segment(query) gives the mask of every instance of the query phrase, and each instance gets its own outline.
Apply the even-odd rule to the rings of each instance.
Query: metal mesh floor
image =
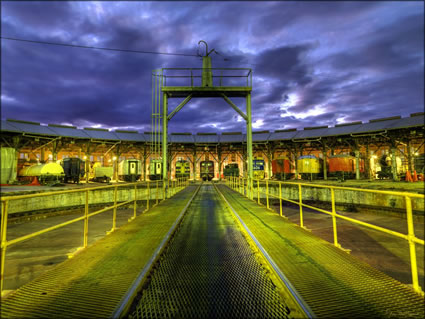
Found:
[[[267,274],[267,270],[257,261],[254,253],[238,228],[233,218],[219,198],[212,185],[205,185],[201,189],[185,216],[179,228],[153,270],[150,277],[133,304],[129,318],[179,318],[202,317],[219,318],[291,318],[291,312]]]

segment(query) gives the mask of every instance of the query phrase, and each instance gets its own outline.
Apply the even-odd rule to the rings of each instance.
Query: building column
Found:
[[[391,166],[393,178],[394,181],[398,181],[397,167],[396,156],[396,149],[393,145],[391,148],[392,157],[392,161]]]
[[[359,155],[360,153],[358,149],[355,149],[355,162],[356,176],[356,180],[359,180],[360,178],[360,166]]]

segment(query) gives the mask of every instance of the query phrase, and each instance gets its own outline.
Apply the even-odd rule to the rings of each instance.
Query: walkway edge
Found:
[[[177,227],[193,200],[196,196],[199,190],[202,185],[201,183],[196,190],[173,224],[170,229],[164,237],[160,244],[157,248],[148,262],[139,274],[130,287],[115,310],[112,314],[111,318],[120,318],[124,316],[128,311],[135,296],[146,275],[150,270],[159,257],[161,253],[167,244]]]
[[[299,305],[306,314],[308,318],[316,318],[314,313],[287,278],[280,269],[271,257],[249,229],[243,221],[239,215],[231,205],[224,195],[221,192],[215,184],[213,184],[216,190],[223,199],[229,208],[235,216],[239,221],[242,226],[254,242],[272,268],[281,280],[286,288],[288,289]]]

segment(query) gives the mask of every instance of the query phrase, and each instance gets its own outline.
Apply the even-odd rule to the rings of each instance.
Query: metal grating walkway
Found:
[[[318,318],[424,318],[424,298],[417,294],[412,289],[355,258],[305,230],[280,217],[277,213],[270,211],[223,185],[218,187],[239,214],[244,222],[289,280]]]
[[[226,208],[211,184],[202,187],[200,192],[193,202],[174,237],[155,268],[150,281],[140,293],[136,301],[130,318],[284,318],[294,317],[294,313],[289,308],[268,276],[267,271],[259,262],[246,240],[243,236],[231,214]]]

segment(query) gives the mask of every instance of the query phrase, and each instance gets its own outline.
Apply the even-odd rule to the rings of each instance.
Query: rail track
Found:
[[[126,313],[127,318],[199,317],[244,318],[295,318],[312,316],[307,306],[300,303],[299,297],[294,295],[294,291],[287,290],[285,286],[261,253],[261,248],[249,236],[236,217],[235,213],[212,183],[203,183],[194,197],[166,247],[153,266],[146,280]]]

